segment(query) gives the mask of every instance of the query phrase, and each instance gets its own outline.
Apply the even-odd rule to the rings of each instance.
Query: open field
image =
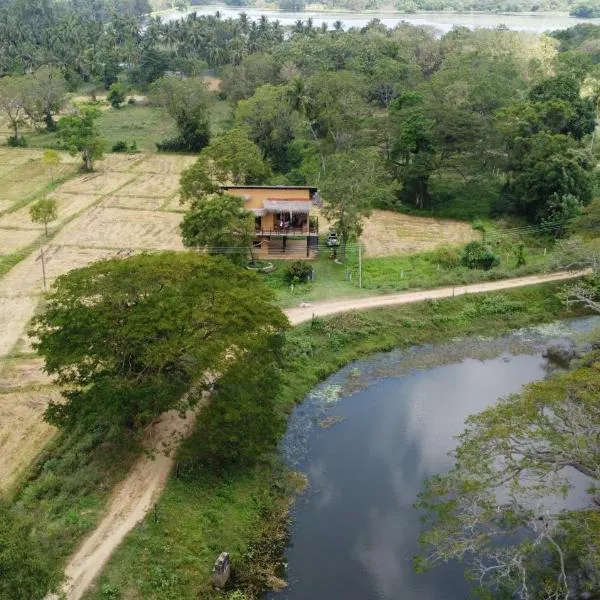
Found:
[[[473,230],[469,223],[425,217],[413,216],[388,211],[374,210],[371,217],[365,221],[363,233],[361,239],[365,247],[365,254],[369,257],[379,257],[432,250],[440,246],[449,245],[463,245],[472,240],[481,238],[481,234]]]
[[[156,152],[156,144],[177,135],[177,131],[174,121],[161,108],[147,105],[147,98],[140,96],[135,96],[137,104],[132,105],[125,103],[118,109],[112,108],[106,101],[104,96],[97,96],[97,107],[101,110],[101,114],[97,121],[97,126],[101,136],[105,139],[108,151],[118,142],[126,142],[129,148],[133,143],[139,152]],[[222,100],[215,100],[211,105],[209,118],[213,135],[219,134],[224,128],[231,115],[231,108],[229,102]],[[29,148],[56,148],[58,143],[56,133],[50,132],[29,130],[24,132]],[[90,97],[80,96],[71,99],[71,103],[78,104],[89,102]],[[210,88],[218,87],[219,80],[212,78],[210,82]]]
[[[182,215],[169,209],[172,205],[180,210],[177,199],[179,173],[196,159],[191,156],[159,155],[109,155],[97,165],[97,172],[92,174],[76,174],[80,158],[63,155],[60,177],[71,174],[71,178],[61,184],[51,185],[50,176],[41,163],[42,151],[27,149],[0,149],[0,259],[15,261],[14,266],[0,278],[0,452],[3,458],[0,474],[4,490],[53,433],[54,429],[42,422],[41,415],[49,398],[57,393],[41,370],[41,362],[33,356],[31,342],[26,333],[27,325],[40,304],[44,288],[41,255],[43,249],[47,288],[60,275],[95,261],[145,250],[182,249],[178,225]],[[58,206],[58,219],[49,224],[49,237],[45,237],[42,225],[33,224],[29,217],[29,204],[43,195],[56,199]]]

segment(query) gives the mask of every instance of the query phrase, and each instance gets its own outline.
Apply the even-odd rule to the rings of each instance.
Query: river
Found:
[[[521,330],[499,339],[468,338],[443,345],[386,353],[350,365],[318,386],[292,414],[282,448],[284,460],[294,469],[308,474],[308,490],[300,495],[294,508],[291,542],[286,554],[288,589],[268,597],[274,600],[304,600],[312,598],[359,600],[462,600],[470,593],[460,565],[451,563],[425,574],[414,573],[411,558],[418,553],[419,513],[412,507],[425,478],[450,468],[448,453],[455,445],[454,436],[463,430],[465,417],[489,406],[500,397],[516,392],[526,383],[545,378],[556,366],[542,355],[549,344],[571,345],[579,333],[598,323],[598,317]],[[584,481],[573,479],[576,488],[566,500],[570,506],[581,505],[586,497]]]
[[[169,21],[179,19],[189,13],[195,12],[199,15],[212,15],[218,10],[224,18],[237,18],[240,12],[245,12],[251,20],[258,20],[263,15],[272,20],[278,19],[283,26],[290,26],[299,20],[306,21],[309,17],[317,27],[326,22],[330,28],[335,21],[341,21],[345,28],[356,27],[363,27],[375,17],[390,28],[404,21],[417,26],[428,26],[436,28],[440,33],[446,33],[456,26],[465,26],[469,28],[493,28],[503,25],[513,30],[528,31],[540,33],[571,27],[579,23],[589,23],[600,24],[600,19],[582,19],[570,17],[563,13],[525,14],[455,13],[414,13],[410,14],[381,12],[316,12],[312,11],[296,12],[286,12],[246,7],[242,9],[217,4],[194,6],[186,12],[172,11],[161,14],[162,21]]]

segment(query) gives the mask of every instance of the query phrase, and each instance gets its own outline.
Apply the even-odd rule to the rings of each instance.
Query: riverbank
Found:
[[[194,6],[187,10],[170,9],[152,13],[152,16],[160,16],[163,21],[181,20],[193,12],[200,16],[214,15],[218,11],[222,19],[237,18],[242,11],[250,21],[258,21],[263,16],[270,20],[277,20],[282,26],[293,27],[297,21],[305,21],[310,18],[316,28],[325,23],[331,28],[336,21],[340,21],[344,27],[364,27],[375,18],[387,27],[393,27],[401,23],[407,23],[417,26],[433,27],[443,34],[448,32],[458,25],[470,28],[495,28],[501,25],[516,31],[532,31],[540,34],[549,31],[568,28],[581,23],[600,23],[600,19],[588,19],[569,16],[566,12],[552,13],[435,12],[424,11],[411,13],[381,10],[367,11],[351,11],[340,9],[331,9],[320,6],[316,8],[311,5],[302,11],[279,11],[276,6],[251,7],[247,6],[235,7],[222,4],[212,4]]]
[[[282,466],[278,457],[271,456],[253,469],[216,475],[200,468],[175,472],[168,482],[157,509],[132,531],[111,559],[99,581],[85,596],[88,600],[173,598],[186,599],[222,597],[210,585],[210,569],[215,558],[223,549],[231,553],[234,573],[233,582],[239,592],[233,598],[256,598],[263,590],[279,585],[286,539],[288,508],[298,483]],[[284,365],[284,386],[279,398],[279,410],[286,414],[320,381],[350,362],[376,352],[448,340],[461,336],[498,336],[511,330],[574,316],[579,313],[566,310],[556,297],[557,284],[512,290],[500,293],[430,301],[399,308],[387,308],[361,313],[354,312],[308,322],[290,332],[286,341]],[[193,435],[179,453],[180,460],[194,443]]]

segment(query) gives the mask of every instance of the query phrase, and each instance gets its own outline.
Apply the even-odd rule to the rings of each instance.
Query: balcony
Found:
[[[290,226],[280,226],[276,225],[272,228],[264,228],[258,225],[255,229],[255,236],[262,237],[288,237],[314,235],[318,235],[318,222],[316,219],[310,223],[304,223],[298,226],[288,225]]]

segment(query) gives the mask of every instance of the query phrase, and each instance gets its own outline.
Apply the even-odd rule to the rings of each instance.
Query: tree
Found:
[[[235,266],[228,260],[191,253],[144,254],[126,259],[111,259],[72,271],[58,278],[47,300],[47,310],[34,319],[30,333],[37,339],[36,349],[45,360],[45,371],[54,375],[62,390],[63,399],[50,403],[45,414],[46,420],[63,428],[77,424],[84,427],[109,426],[117,430],[141,427],[165,411],[173,408],[186,409],[198,401],[199,391],[210,375],[225,373],[233,362],[272,336],[277,336],[287,325],[287,319],[273,303],[273,293],[263,285],[255,274]]]
[[[196,175],[200,169],[210,176],[213,181],[223,184],[230,182],[237,185],[242,184],[261,184],[270,176],[271,170],[262,157],[260,148],[248,138],[247,130],[242,127],[237,127],[223,134],[211,142],[200,154],[197,166],[193,171]],[[191,175],[183,179],[186,184],[190,182]]]
[[[52,183],[54,180],[54,172],[56,168],[60,165],[61,161],[60,155],[57,151],[53,150],[45,150],[42,156],[42,161],[49,169]]]
[[[48,223],[55,220],[57,217],[57,205],[55,200],[48,198],[40,200],[31,206],[30,213],[31,220],[35,223],[43,223],[45,228],[45,235],[48,236]]]
[[[594,597],[600,592],[600,554],[598,550],[600,519],[598,491],[600,482],[600,447],[597,440],[600,427],[600,373],[597,367],[599,356],[596,350],[570,371],[527,386],[520,393],[507,398],[467,420],[467,428],[460,436],[453,466],[449,473],[436,476],[427,481],[417,506],[424,509],[427,528],[422,537],[424,556],[417,561],[418,568],[426,568],[453,559],[467,562],[468,574],[479,584],[478,589],[483,597],[502,597],[523,599],[550,598],[560,599]],[[587,495],[575,510],[563,500],[572,486],[575,472],[586,477]]]
[[[239,101],[235,114],[236,123],[247,128],[251,139],[261,150],[264,158],[277,170],[284,172],[288,170],[289,166],[288,146],[294,139],[298,121],[296,113],[290,111],[286,101],[287,87],[267,84],[259,87],[251,98]]]
[[[234,362],[226,373],[216,382],[210,403],[202,411],[198,418],[196,431],[191,440],[185,445],[182,457],[184,464],[188,461],[218,471],[225,469],[250,467],[275,447],[285,428],[285,417],[277,408],[276,402],[281,386],[280,358],[282,354],[282,336],[272,336],[267,340],[248,351],[241,359]]]
[[[25,88],[24,109],[30,119],[35,123],[44,123],[48,131],[56,130],[56,124],[53,117],[63,108],[66,98],[66,83],[63,74],[58,68],[50,66],[42,66],[32,74],[25,77]]]
[[[13,141],[18,144],[19,136],[19,127],[24,124],[25,120],[24,100],[25,92],[25,77],[7,76],[0,78],[0,112],[4,114],[13,132]]]
[[[71,155],[75,155],[81,151],[85,170],[88,171],[93,171],[93,162],[102,157],[105,146],[105,140],[100,137],[95,121],[101,114],[99,110],[89,107],[83,107],[78,114],[66,116],[61,119],[58,126],[58,137],[60,146],[68,151]]]
[[[119,109],[125,100],[126,96],[126,89],[124,83],[116,82],[111,84],[107,99],[113,108]]]
[[[253,214],[244,208],[244,200],[239,197],[221,193],[214,193],[193,199],[189,210],[185,215],[181,224],[181,228],[184,245],[199,248],[208,247],[209,254],[226,256],[233,263],[243,266],[247,263],[249,253],[252,247],[254,228]]]
[[[179,132],[178,137],[158,144],[159,150],[182,151],[197,152],[206,146],[210,139],[210,131],[208,111],[210,100],[205,84],[200,77],[192,77],[184,79],[173,76],[165,76],[153,83],[150,89],[150,97],[155,104],[162,106],[165,110],[174,120]]]
[[[379,156],[371,148],[350,153],[333,154],[328,160],[326,172],[320,186],[323,199],[324,197],[323,213],[327,219],[331,221],[340,238],[341,255],[345,257],[345,249],[349,240],[360,236],[364,218],[370,214],[371,209],[379,203],[386,204],[392,201],[395,193],[395,188]]]

